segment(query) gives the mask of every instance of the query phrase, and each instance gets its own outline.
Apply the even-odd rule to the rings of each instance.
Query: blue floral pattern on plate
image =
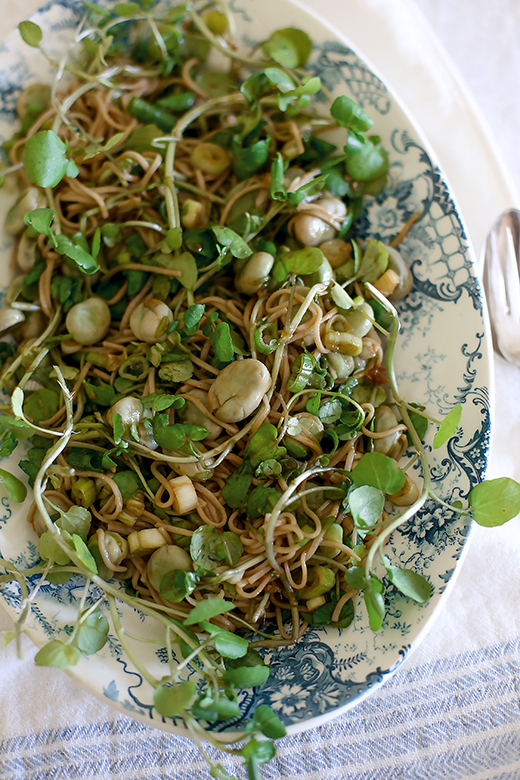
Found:
[[[490,431],[488,347],[482,317],[482,299],[471,254],[456,207],[443,176],[416,127],[377,74],[347,42],[335,40],[333,31],[286,0],[231,0],[243,41],[257,41],[271,29],[294,25],[310,31],[315,46],[309,67],[332,92],[350,94],[374,117],[374,132],[381,136],[390,156],[390,186],[385,192],[369,200],[359,222],[359,233],[389,242],[396,237],[408,219],[418,211],[423,212],[406,237],[401,248],[415,275],[414,291],[399,305],[402,327],[396,363],[403,397],[426,406],[431,414],[440,418],[457,402],[464,406],[462,426],[444,447],[434,452],[428,438],[435,492],[447,501],[465,496],[485,473]],[[348,629],[310,629],[297,645],[265,652],[272,669],[269,680],[259,688],[239,693],[244,717],[259,703],[269,704],[291,730],[316,725],[347,708],[369,693],[398,667],[431,622],[461,562],[470,529],[468,520],[429,501],[417,515],[391,536],[386,552],[396,564],[410,566],[430,578],[434,593],[428,604],[414,604],[393,588],[388,591],[388,610],[382,630],[376,634],[370,631],[362,604],[356,603],[356,617]],[[153,710],[151,688],[125,659],[116,636],[111,635],[101,654],[83,659],[71,671],[83,684],[128,714],[168,730],[183,731],[180,721],[163,719]],[[0,137],[10,137],[17,96],[25,83],[49,78],[35,52],[27,48],[14,32],[0,48]],[[41,587],[29,621],[29,634],[38,645],[69,631],[83,585],[78,576],[64,584]],[[35,536],[25,518],[30,500],[22,508],[10,506],[5,496],[0,499],[0,553],[24,568],[38,559]],[[44,42],[54,53],[62,51],[85,7],[71,0],[50,1],[34,18],[46,31]],[[141,614],[121,606],[129,632],[153,634],[154,626]],[[157,648],[140,647],[158,678],[166,657],[159,638]],[[11,584],[0,591],[4,606],[15,616],[20,606],[20,591]],[[0,244],[3,267],[7,271],[12,243],[2,234]],[[7,188],[0,190],[0,210],[5,213],[13,197]],[[222,732],[237,730],[238,720],[211,727]],[[419,478],[418,464],[412,465]]]

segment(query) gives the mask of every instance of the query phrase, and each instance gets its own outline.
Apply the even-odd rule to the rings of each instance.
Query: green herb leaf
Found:
[[[221,322],[216,325],[215,331],[211,333],[210,340],[213,350],[217,358],[220,363],[228,364],[233,360],[234,352],[234,347],[231,335],[231,330],[229,324],[226,322]]]
[[[198,329],[200,321],[205,311],[205,304],[194,304],[187,308],[183,315],[183,321],[184,329],[189,335],[193,335]]]
[[[180,713],[189,706],[196,694],[197,687],[193,681],[185,681],[173,686],[166,684],[161,684],[156,687],[154,691],[154,706],[161,715],[165,717],[174,717]]]
[[[26,143],[23,155],[23,164],[27,175],[30,181],[42,187],[55,187],[62,179],[66,173],[70,176],[74,174],[68,172],[69,161],[65,144],[52,130],[45,130],[37,133],[29,138]]]
[[[364,599],[368,614],[370,627],[373,631],[377,631],[381,628],[385,613],[385,606],[382,594],[376,590],[369,589],[365,589],[364,594]],[[376,579],[372,577],[370,581],[371,582]]]
[[[116,445],[120,444],[125,434],[125,426],[123,422],[121,414],[115,412],[112,417],[112,423],[113,429],[114,441]]]
[[[307,275],[316,272],[320,267],[324,260],[324,256],[321,250],[316,247],[303,247],[305,248],[295,250],[279,255],[273,270],[273,275],[276,281],[282,281],[289,275],[293,273],[300,275]]]
[[[374,452],[364,454],[351,473],[352,479],[356,487],[367,485],[377,488],[382,492],[390,495],[399,491],[404,485],[406,477],[404,472],[397,465],[393,459],[381,453]]]
[[[54,562],[59,565],[64,565],[68,564],[70,560],[70,556],[65,552],[54,538],[53,534],[49,530],[45,530],[40,537],[38,544],[38,550],[42,559],[55,561]]]
[[[87,546],[81,537],[77,534],[73,534],[72,539],[75,549],[82,564],[86,567],[88,571],[94,574],[98,573],[97,565],[95,560]]]
[[[268,512],[272,511],[281,494],[276,488],[259,485],[252,490],[248,497],[247,504],[247,514],[251,519],[255,519],[264,515]]]
[[[183,446],[191,441],[200,441],[208,435],[207,429],[198,426],[180,423],[169,424],[167,414],[156,414],[153,420],[153,431],[154,439],[161,448],[171,450],[176,450]]]
[[[397,567],[390,565],[385,561],[385,564],[390,582],[401,592],[408,597],[420,603],[427,601],[431,597],[432,588],[429,582],[423,576],[412,570]]]
[[[269,423],[262,423],[258,429],[253,435],[246,449],[245,456],[254,470],[258,467],[260,463],[268,459],[280,460],[286,455],[287,451],[285,447],[278,445],[277,441],[278,435],[278,431],[276,427]]]
[[[39,208],[28,212],[24,216],[24,223],[28,226],[32,227],[35,231],[49,237],[55,247],[55,237],[51,226],[57,214],[55,210],[47,208]]]
[[[240,508],[246,501],[248,491],[251,485],[253,476],[250,465],[246,462],[227,478],[222,489],[222,497],[230,508]]]
[[[193,533],[190,544],[190,555],[195,564],[206,570],[211,570],[226,562],[231,566],[235,565],[243,554],[243,545],[238,535],[230,531],[224,531],[208,525],[203,525]]]
[[[341,95],[335,99],[330,109],[331,116],[341,125],[359,133],[368,131],[372,127],[373,122],[363,109],[353,100],[345,95]]]
[[[83,620],[83,612],[80,616],[81,623],[76,635],[75,642],[80,651],[87,654],[95,654],[106,644],[109,627],[108,621],[101,613],[99,609],[96,609]]]
[[[433,447],[436,449],[441,447],[456,431],[459,425],[462,413],[462,406],[460,403],[453,407],[441,423],[433,441]]]
[[[234,659],[242,657],[246,655],[249,644],[247,640],[233,633],[205,621],[199,621],[201,628],[209,633],[213,639],[217,650],[222,657]]]
[[[160,593],[169,601],[176,603],[180,602],[188,595],[194,591],[198,583],[198,578],[196,573],[178,570],[174,570],[166,573],[163,577],[160,584]]]
[[[123,471],[119,471],[112,475],[112,478],[119,488],[124,501],[128,501],[138,491],[142,489],[142,485],[139,478],[135,472],[130,470],[125,470]]]
[[[283,201],[287,200],[287,194],[284,182],[285,163],[280,152],[278,152],[271,165],[270,194],[271,199],[279,201]]]
[[[234,136],[231,146],[233,172],[241,182],[242,181],[259,172],[263,169],[267,162],[269,157],[270,139],[268,138],[258,140],[250,146],[244,146],[243,139],[239,136]]]
[[[511,478],[504,477],[495,479],[483,481],[472,489],[469,495],[469,503],[472,510],[472,517],[479,525],[490,527],[501,525],[517,516],[520,512],[520,484]]]
[[[389,164],[388,155],[376,136],[367,139],[363,136],[353,132],[349,133],[347,146],[344,147],[347,156],[346,161],[346,165],[347,173],[356,181],[370,182],[385,176],[388,170]]]
[[[29,21],[22,21],[18,26],[20,34],[25,43],[34,48],[40,48],[40,45],[43,35],[41,28],[33,22]]]
[[[235,717],[240,717],[242,713],[236,701],[223,697],[215,699],[207,694],[205,696],[201,696],[196,704],[192,709],[192,713],[195,717],[212,722],[219,720],[228,720]]]
[[[270,671],[269,667],[265,665],[264,666],[246,667],[227,669],[223,677],[224,682],[235,688],[253,688],[261,685],[265,683],[269,677]]]
[[[82,4],[89,8],[93,13],[107,17],[111,17],[111,12],[108,10],[88,0],[81,0]]]
[[[284,28],[274,32],[267,41],[263,44],[262,48],[266,56],[270,57],[284,67],[291,68],[304,67],[312,50],[312,42],[307,33],[295,28]]]
[[[8,495],[11,500],[17,503],[23,503],[27,494],[27,488],[23,482],[9,472],[3,469],[0,469],[0,482],[3,484]]]
[[[213,226],[212,230],[218,243],[222,246],[227,247],[233,256],[241,259],[249,256],[253,253],[251,249],[241,236],[231,229],[227,227]]]
[[[183,622],[187,626],[196,624],[201,621],[205,621],[220,614],[224,614],[230,611],[234,608],[234,604],[221,598],[212,598],[199,602],[197,605]]]
[[[269,68],[256,72],[245,80],[241,87],[241,91],[250,102],[254,102],[263,97],[276,91],[283,93],[290,92],[296,88],[294,81],[282,70],[275,68]]]
[[[284,737],[286,735],[286,731],[285,727],[279,718],[268,705],[259,705],[254,712],[252,721],[254,728],[260,730],[263,735],[270,739],[276,739]]]
[[[84,273],[89,274],[96,273],[99,269],[99,265],[92,255],[81,246],[62,234],[55,236],[56,246],[56,250],[59,254],[64,255],[75,261],[77,265]]]
[[[110,150],[119,143],[124,136],[123,132],[117,133],[104,144],[100,145],[93,144],[85,147],[83,154],[83,160],[88,160],[92,158],[98,154],[104,153]]]
[[[380,517],[383,511],[385,501],[385,497],[380,489],[368,485],[364,485],[351,491],[348,496],[348,501],[350,510],[357,528],[363,532],[373,527]]]
[[[36,655],[34,661],[36,665],[43,666],[54,667],[64,669],[77,664],[81,655],[79,649],[69,644],[64,643],[59,640],[52,640],[43,647]]]
[[[159,378],[164,382],[179,383],[184,382],[191,378],[193,374],[193,362],[187,357],[184,359],[162,365],[159,371]]]
[[[54,512],[58,512],[59,516],[55,523],[60,529],[67,532],[72,536],[75,534],[86,540],[91,525],[92,519],[91,513],[84,507],[73,505],[66,511],[62,510],[59,506],[52,506],[52,512],[49,510],[50,513]]]

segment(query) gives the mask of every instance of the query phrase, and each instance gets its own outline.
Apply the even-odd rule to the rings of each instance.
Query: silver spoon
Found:
[[[502,214],[492,227],[486,241],[483,256],[483,282],[488,304],[494,349],[511,363],[520,367],[520,209],[510,209]]]

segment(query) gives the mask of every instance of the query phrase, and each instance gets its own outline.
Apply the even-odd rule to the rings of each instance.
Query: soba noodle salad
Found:
[[[356,221],[367,202],[387,186],[388,157],[365,111],[346,95],[332,100],[320,80],[304,70],[313,45],[307,33],[295,28],[280,29],[245,55],[234,43],[234,20],[223,4],[177,5],[161,13],[145,1],[104,8],[85,1],[86,13],[51,85],[31,84],[18,97],[19,128],[4,146],[10,160],[2,175],[16,177],[20,191],[7,216],[6,230],[16,237],[17,274],[0,315],[6,338],[1,342],[2,388],[11,396],[0,416],[0,456],[9,456],[22,439],[29,443],[20,463],[35,496],[27,518],[38,535],[41,564],[21,573],[5,560],[2,582],[19,581],[25,604],[14,635],[19,636],[34,593],[46,579],[57,584],[81,572],[87,583],[75,627],[66,639],[50,641],[36,656],[36,664],[67,667],[104,646],[110,623],[131,663],[153,687],[155,708],[163,717],[181,717],[194,737],[204,736],[203,724],[240,717],[236,690],[263,684],[270,673],[260,650],[297,642],[309,626],[347,627],[354,617],[354,596],[362,590],[372,630],[380,629],[384,616],[384,582],[375,567],[383,565],[386,580],[417,602],[429,598],[431,586],[418,572],[395,567],[382,550],[392,530],[415,513],[432,494],[423,440],[429,418],[424,410],[400,398],[392,361],[399,324],[394,302],[408,294],[414,280],[397,247],[420,213],[413,215],[391,246],[356,234]],[[157,680],[127,643],[116,604],[120,600],[140,610],[162,625],[167,656],[165,677]],[[245,747],[224,748],[243,755],[251,778],[275,751],[269,739],[284,735],[283,725],[268,707],[260,706],[247,726]],[[518,512],[518,486],[501,480],[500,487],[481,484],[472,493],[473,512],[499,491],[507,492],[511,517]],[[20,24],[23,40],[46,55],[46,40],[36,23]],[[441,445],[457,428],[461,409],[457,406],[440,425],[434,444]],[[1,478],[14,501],[25,499],[25,485],[3,468]],[[415,459],[422,460],[420,483],[409,475]],[[212,765],[213,776],[226,777],[223,768]],[[406,470],[397,464],[407,449]]]

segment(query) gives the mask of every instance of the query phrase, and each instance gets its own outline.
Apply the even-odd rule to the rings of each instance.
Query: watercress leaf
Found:
[[[198,277],[198,271],[195,259],[190,252],[184,252],[180,255],[162,255],[158,257],[168,258],[164,263],[157,263],[172,270],[177,270],[181,272],[181,275],[177,277],[178,280],[183,287],[190,290],[193,289]]]
[[[331,106],[330,111],[332,117],[342,126],[347,127],[355,132],[366,132],[372,127],[373,122],[363,109],[353,100],[349,96],[341,95],[335,99]]]
[[[205,311],[205,304],[194,304],[187,308],[183,315],[183,319],[184,329],[192,333],[196,332],[200,321]]]
[[[24,409],[25,415],[35,422],[39,423],[52,417],[60,409],[60,394],[56,390],[49,388],[43,387],[38,390],[28,392],[25,398]]]
[[[388,156],[386,151],[380,143],[378,137],[371,137],[367,139],[351,131],[348,138],[347,146],[344,147],[346,154],[346,169],[348,174],[356,181],[370,182],[385,176],[388,170],[389,164]]]
[[[92,519],[91,513],[85,508],[81,506],[73,505],[66,512],[58,506],[51,506],[50,513],[59,512],[59,518],[54,522],[58,527],[72,535],[76,534],[86,540],[91,525]]]
[[[249,644],[247,640],[235,634],[205,621],[199,621],[201,628],[209,633],[212,637],[216,648],[220,655],[225,658],[237,659],[246,655]]]
[[[178,570],[174,570],[166,573],[163,577],[160,584],[160,593],[169,601],[176,603],[182,601],[188,595],[194,591],[198,582],[198,578],[195,573]]]
[[[418,436],[421,441],[424,439],[429,423],[427,418],[423,415],[418,412],[409,411],[410,420]],[[410,445],[412,442],[408,433],[408,438]],[[416,406],[414,403],[412,406]],[[423,407],[417,407],[422,409]]]
[[[133,16],[142,12],[142,8],[138,3],[134,2],[128,2],[126,3],[117,3],[114,8],[114,12],[119,16],[125,17],[125,16],[129,17]]]
[[[270,138],[261,139],[249,147],[244,147],[242,139],[238,136],[234,136],[231,146],[233,172],[241,182],[242,181],[259,172],[263,169],[268,160],[269,154]]]
[[[179,361],[172,362],[162,366],[159,370],[159,377],[163,382],[174,383],[179,383],[184,382],[191,378],[193,374],[193,362],[187,357]]]
[[[515,517],[520,513],[520,484],[511,478],[503,477],[491,480],[486,480],[475,486],[471,491],[468,498],[474,520],[480,525],[490,527],[501,525]]]
[[[81,537],[77,534],[72,534],[72,540],[76,551],[81,562],[91,574],[98,574],[97,564],[89,549]]]
[[[195,564],[206,570],[211,570],[225,561],[232,565],[238,561],[243,553],[243,545],[239,536],[229,531],[225,532],[208,525],[203,525],[193,533],[190,544],[190,554]]]
[[[124,501],[128,501],[138,491],[142,489],[142,485],[139,478],[135,472],[130,470],[125,470],[123,471],[119,471],[112,475],[112,478],[119,488]]]
[[[88,0],[81,0],[82,4],[86,6],[93,12],[100,15],[107,17],[111,16],[111,11],[108,10]]]
[[[343,406],[339,398],[332,398],[324,402],[318,409],[318,416],[321,421],[326,424],[331,424],[339,420],[343,412]]]
[[[54,234],[51,227],[57,213],[54,209],[46,208],[38,208],[28,212],[24,216],[24,222],[26,225],[31,227],[37,232],[47,236],[54,242]]]
[[[249,759],[257,763],[261,764],[269,762],[274,757],[276,750],[274,745],[271,741],[261,740],[251,737],[242,750],[242,754]],[[254,780],[258,777],[261,775],[253,775]]]
[[[84,149],[84,154],[83,159],[86,160],[90,159],[98,154],[100,154],[108,151],[118,144],[124,136],[123,132],[116,134],[104,144],[100,145],[95,144],[88,146]]]
[[[20,34],[25,43],[34,48],[40,48],[40,45],[43,35],[41,28],[36,23],[26,20],[28,21],[22,21],[18,26]]]
[[[270,194],[271,199],[279,201],[283,201],[287,200],[287,194],[284,182],[285,163],[280,152],[278,152],[271,165]]]
[[[202,620],[205,621],[220,614],[224,614],[230,611],[234,608],[234,604],[221,598],[211,598],[200,602],[193,609],[188,616],[183,622],[186,626],[197,624]]]
[[[366,578],[365,571],[364,567],[353,566],[347,570],[344,574],[345,580],[349,586],[357,590],[364,590],[366,583]]]
[[[408,597],[420,603],[427,601],[431,597],[432,588],[429,582],[423,576],[412,570],[386,565],[389,581],[401,592]]]
[[[67,171],[69,161],[67,157],[65,143],[51,130],[45,130],[37,133],[29,138],[26,143],[23,155],[23,163],[27,176],[31,182],[42,187],[55,187],[61,180]]]
[[[373,526],[382,515],[385,499],[384,494],[378,488],[367,485],[364,485],[351,491],[348,496],[348,501],[350,510],[357,528],[361,530],[365,530]]]
[[[406,479],[405,474],[397,465],[395,460],[381,453],[375,452],[370,452],[364,454],[351,472],[351,476],[355,486],[360,487],[364,485],[368,485],[378,489],[383,492],[390,495],[399,491],[404,485]]]
[[[285,447],[281,446],[277,443],[278,435],[278,431],[276,427],[269,423],[263,423],[253,435],[246,449],[244,458],[250,463],[253,469],[257,468],[261,462],[269,459],[276,460],[280,460],[285,456],[287,451]]]
[[[233,342],[231,336],[231,330],[229,324],[226,322],[221,322],[216,325],[215,331],[210,336],[210,341],[217,358],[221,363],[229,363],[233,360],[234,352]]]
[[[173,686],[168,684],[160,684],[154,690],[154,705],[161,716],[168,717],[173,717],[177,715],[189,706],[196,694],[196,684],[192,681],[185,681]]]
[[[251,688],[259,686],[266,682],[270,674],[270,670],[268,666],[264,665],[263,666],[247,667],[242,667],[226,669],[223,679],[225,682],[235,688]]]
[[[275,91],[284,93],[289,92],[295,89],[296,85],[292,79],[282,70],[275,68],[269,68],[259,71],[246,79],[242,85],[240,90],[251,103]]]
[[[248,491],[252,481],[252,472],[249,464],[245,463],[239,469],[228,477],[222,489],[222,496],[229,507],[234,509],[242,506],[246,500]]]
[[[274,273],[277,280],[282,281],[289,274],[307,275],[316,272],[321,266],[324,260],[324,256],[321,250],[317,247],[304,247],[304,248],[291,251],[280,255],[275,265]],[[279,275],[280,271],[282,275],[280,279]]]
[[[108,620],[102,614],[98,608],[85,617],[80,616],[81,624],[76,635],[75,641],[76,645],[81,652],[88,654],[95,654],[106,644],[109,627]]]
[[[9,457],[13,453],[17,446],[17,440],[12,431],[8,431],[4,436],[0,442],[0,458]]]
[[[76,244],[63,234],[56,235],[56,250],[58,253],[66,256],[73,260],[76,264],[84,273],[89,274],[96,273],[99,269],[99,265],[92,255],[81,246]]]
[[[433,447],[436,449],[441,447],[456,431],[459,425],[462,413],[462,406],[460,403],[453,407],[442,421],[436,434],[433,441]]]
[[[385,612],[385,607],[383,598],[381,594],[368,589],[364,590],[364,599],[368,614],[370,627],[373,631],[377,631],[381,628]]]
[[[259,485],[252,490],[248,497],[247,504],[247,514],[252,519],[256,519],[264,515],[268,512],[272,511],[281,494],[276,488]]]
[[[99,379],[96,385],[84,379],[83,384],[86,390],[86,394],[90,400],[102,406],[112,406],[116,395],[114,388],[110,385],[100,380]]]
[[[252,250],[239,234],[227,227],[213,226],[212,230],[219,245],[227,247],[233,256],[240,259],[250,256],[252,254]]]
[[[112,423],[113,429],[114,441],[116,445],[120,444],[122,440],[125,433],[125,426],[123,422],[121,414],[115,412],[112,417]]]
[[[45,530],[40,537],[38,544],[38,550],[42,559],[55,561],[54,562],[59,565],[67,565],[70,561],[70,556],[63,550],[49,530]]]
[[[0,469],[0,481],[4,486],[9,498],[16,503],[23,503],[27,494],[27,488],[23,482],[9,472],[3,469]]]
[[[262,48],[265,54],[284,67],[291,68],[304,67],[312,50],[312,42],[307,33],[295,28],[284,28],[274,32],[267,41],[263,44]]]
[[[286,731],[285,727],[279,718],[268,705],[259,705],[255,710],[253,716],[253,723],[256,729],[260,730],[263,735],[270,739],[276,739],[284,737],[286,735]]]
[[[81,656],[79,649],[70,644],[63,643],[59,640],[52,640],[42,647],[35,657],[34,661],[36,665],[52,667],[64,669],[77,664]]]
[[[205,719],[205,713],[216,715],[218,720],[228,720],[235,717],[240,717],[241,711],[236,701],[231,700],[224,697],[214,699],[207,697],[205,697],[200,699],[198,703],[199,709],[197,716]]]

